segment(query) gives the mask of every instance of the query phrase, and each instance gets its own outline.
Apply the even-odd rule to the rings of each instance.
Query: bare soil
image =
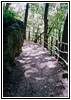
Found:
[[[55,57],[50,55],[50,54],[44,47],[39,44],[31,42],[32,41],[27,41],[25,40],[23,45],[22,50],[19,56],[15,58],[15,62],[16,64],[13,69],[13,70],[10,75],[9,78],[8,82],[6,83],[4,83],[3,96],[6,97],[66,97],[68,96],[67,79],[63,79],[62,76],[63,72],[64,72],[62,67],[58,62],[58,61]]]

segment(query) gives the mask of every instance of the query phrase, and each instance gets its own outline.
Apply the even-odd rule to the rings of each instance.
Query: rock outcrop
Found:
[[[11,71],[14,59],[17,55],[17,53],[18,55],[23,44],[24,38],[23,36],[24,32],[23,26],[24,26],[23,22],[19,20],[9,18],[11,19],[8,19],[7,17],[4,17],[3,22],[3,69],[10,72]]]

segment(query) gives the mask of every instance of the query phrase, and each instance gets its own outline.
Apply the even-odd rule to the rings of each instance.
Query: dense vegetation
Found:
[[[59,56],[63,57],[63,60],[66,65],[67,65],[68,56],[67,55],[68,49],[67,45],[68,27],[67,29],[68,20],[67,16],[68,10],[68,4],[66,3],[40,3],[42,4],[36,3],[30,3],[25,4],[17,3],[16,4],[12,3],[5,3],[3,9],[3,20],[4,20],[3,24],[4,30],[3,29],[4,36],[3,40],[4,46],[4,68],[10,70],[9,65],[14,59],[17,53],[20,49],[22,46],[24,38],[25,39],[34,41],[36,44],[37,42],[41,44],[50,51],[53,56],[55,54],[58,58]],[[58,52],[58,56],[57,54]],[[6,66],[8,67],[5,67]]]
[[[4,70],[11,71],[12,70],[12,66],[14,62],[13,61],[15,57],[19,52],[21,48],[21,47],[23,44],[23,26],[24,26],[23,22],[19,21],[20,20],[15,19],[15,13],[13,11],[6,9],[5,5],[4,7],[3,14],[3,52],[4,66]]]

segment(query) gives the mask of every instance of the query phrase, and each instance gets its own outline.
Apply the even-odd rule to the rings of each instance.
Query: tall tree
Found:
[[[9,8],[11,4],[12,3],[7,3],[5,4],[4,2],[3,7],[3,8],[5,11],[6,12]]]
[[[49,5],[50,4],[46,3],[45,7],[44,20],[44,47],[47,48],[48,41],[48,37],[47,33],[48,29],[48,18],[47,20],[48,13],[48,9]],[[46,43],[47,43],[47,44],[46,45]]]
[[[5,10],[9,10],[8,9],[11,4],[12,3],[6,3],[6,4]]]
[[[39,24],[38,26],[37,28],[37,32],[35,32],[35,41],[33,42],[37,43],[38,39],[39,28]]]
[[[28,4],[27,2],[25,11],[24,24],[24,39],[26,39],[26,31],[27,21],[28,15],[29,3]]]
[[[68,14],[67,14],[64,26],[63,34],[62,38],[62,42],[67,43],[68,43]],[[62,51],[68,51],[68,46],[64,46],[64,44],[62,44]],[[67,55],[63,55],[61,54],[62,57],[67,60]]]

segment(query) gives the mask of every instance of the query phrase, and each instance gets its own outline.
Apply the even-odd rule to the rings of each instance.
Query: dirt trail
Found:
[[[13,70],[10,76],[10,80],[6,87],[4,89],[4,96],[7,97],[53,97],[51,96],[56,97],[62,97],[67,96],[67,87],[66,89],[67,85],[66,80],[62,79],[62,76],[63,70],[60,64],[58,64],[58,61],[54,58],[56,57],[50,56],[50,55],[48,51],[42,46],[38,44],[34,43],[30,41],[24,41],[24,44],[22,48],[22,52],[19,54],[21,55],[15,58],[16,65]],[[66,88],[65,86],[66,84]]]

